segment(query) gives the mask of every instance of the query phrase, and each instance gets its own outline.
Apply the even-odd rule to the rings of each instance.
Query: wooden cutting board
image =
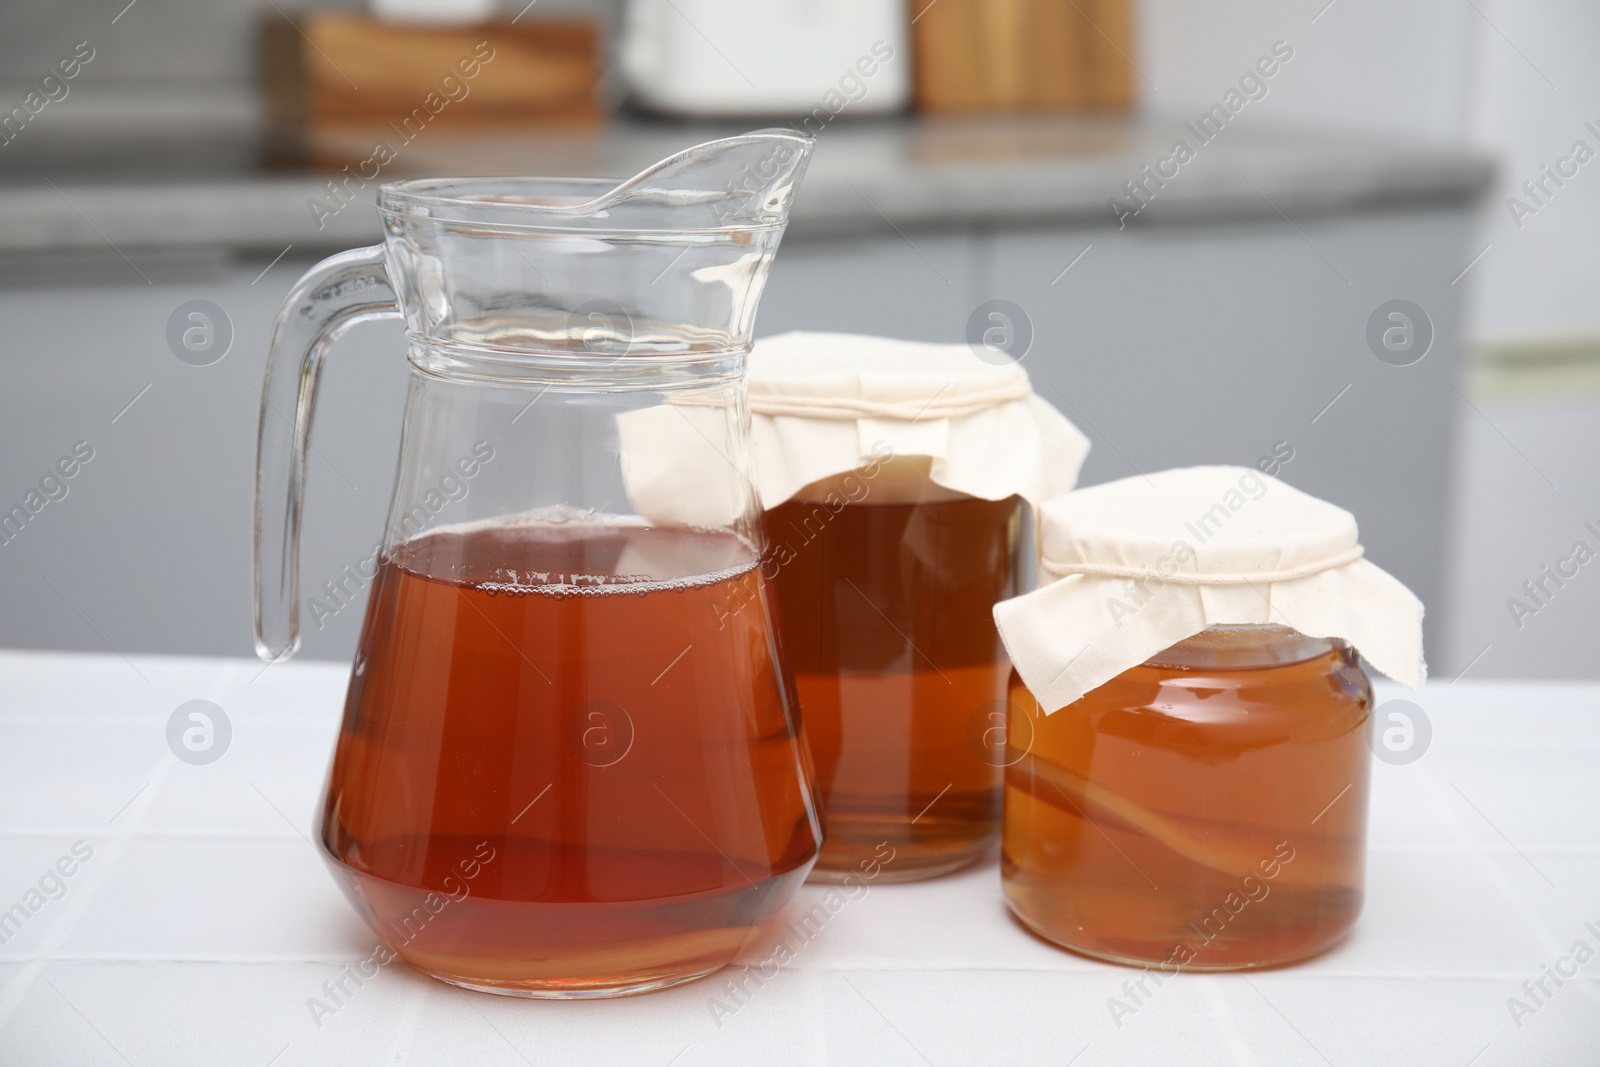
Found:
[[[410,126],[587,125],[600,120],[598,86],[602,71],[598,25],[588,20],[502,20],[470,25],[425,25],[385,22],[360,13],[318,12],[287,17],[271,12],[260,25],[261,74],[270,118],[277,128]]]
[[[1134,101],[1132,0],[911,0],[916,94],[918,109],[933,113],[1022,110],[1126,110]]]

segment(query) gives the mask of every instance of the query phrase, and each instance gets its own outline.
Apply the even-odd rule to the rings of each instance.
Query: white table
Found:
[[[0,652],[0,910],[21,902],[80,840],[93,857],[66,863],[65,895],[44,901],[0,947],[0,1064],[618,1064],[1121,1064],[1404,1065],[1600,1064],[1600,954],[1517,1023],[1507,1004],[1582,941],[1600,950],[1600,685],[1434,683],[1415,699],[1433,720],[1433,746],[1410,766],[1376,764],[1367,909],[1354,934],[1331,953],[1298,967],[1243,976],[1181,975],[1116,1026],[1107,1003],[1136,972],[1061,953],[1027,934],[1005,912],[994,862],[931,883],[875,887],[840,910],[788,967],[718,1026],[709,999],[722,994],[723,975],[654,995],[588,1003],[536,1002],[467,994],[390,964],[318,1025],[307,1003],[375,943],[338,891],[308,839],[343,697],[345,668],[309,662],[262,669],[250,661]],[[178,704],[203,697],[225,708],[234,732],[226,755],[208,766],[180,763],[166,745],[166,722]]]

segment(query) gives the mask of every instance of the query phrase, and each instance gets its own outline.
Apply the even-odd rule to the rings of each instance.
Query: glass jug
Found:
[[[812,776],[778,645],[770,596],[757,567],[763,545],[758,506],[745,471],[748,422],[743,375],[757,303],[812,141],[788,131],[764,131],[689,148],[628,180],[514,179],[412,180],[382,187],[385,244],[328,258],[295,286],[274,324],[261,411],[255,517],[257,646],[269,661],[291,655],[297,644],[299,512],[318,371],[328,342],[359,320],[404,316],[412,367],[397,482],[326,791],[320,843],[354,906],[397,955],[428,974],[471,989],[538,997],[604,997],[664,987],[707,974],[730,961],[803,882],[820,849]],[[646,409],[687,410],[727,461],[688,474],[736,506],[715,526],[647,520],[629,498],[617,420]],[[747,604],[727,624],[727,602]]]

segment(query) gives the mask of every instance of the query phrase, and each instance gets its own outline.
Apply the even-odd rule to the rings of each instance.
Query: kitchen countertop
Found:
[[[1202,145],[1178,117],[1074,118],[859,119],[844,115],[820,131],[815,157],[793,216],[791,233],[804,235],[974,224],[1116,223],[1107,201],[1182,138],[1197,150],[1129,225],[1235,217],[1303,216],[1407,205],[1468,203],[1489,185],[1494,165],[1477,151],[1358,136],[1279,129],[1242,118]],[[275,254],[288,246],[319,253],[373,241],[380,235],[376,212],[357,202],[319,224],[308,203],[325,194],[329,173],[264,168],[253,122],[243,115],[150,123],[161,108],[130,108],[121,121],[78,119],[30,130],[0,153],[0,256],[148,251]],[[592,131],[467,136],[436,129],[405,145],[361,195],[370,198],[381,180],[426,174],[540,173],[626,176],[684,146],[751,127],[621,119]],[[371,135],[322,141],[321,156],[355,162],[373,155]]]
[[[533,1002],[464,993],[391,964],[318,1016],[309,1003],[375,947],[311,845],[315,809],[342,702],[345,666],[305,662],[270,668],[245,660],[0,652],[0,908],[11,908],[74,846],[93,852],[0,948],[0,1061],[9,1064],[522,1064],[971,1063],[1441,1065],[1594,1064],[1600,1057],[1600,958],[1574,963],[1577,943],[1600,949],[1600,684],[1436,683],[1413,695],[1432,722],[1432,745],[1411,765],[1375,764],[1366,911],[1353,934],[1329,953],[1299,966],[1245,975],[1182,974],[1137,999],[1125,987],[1139,972],[1066,954],[1023,932],[1002,906],[995,861],[920,885],[876,885],[839,907],[778,974],[735,1003],[723,984],[739,970],[648,996],[585,1003]],[[165,741],[168,720],[180,703],[203,698],[217,703],[231,720],[231,740],[220,760],[201,767],[177,760]],[[822,902],[824,888],[804,887],[800,907]],[[1111,998],[1137,1006],[1114,1020]],[[749,962],[764,959],[773,946],[757,944]],[[1380,701],[1403,695],[1385,683]],[[1556,986],[1546,967],[1568,973]]]

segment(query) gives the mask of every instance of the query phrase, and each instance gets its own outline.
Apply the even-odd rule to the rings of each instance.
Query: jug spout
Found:
[[[696,145],[652,166],[581,208],[585,213],[596,217],[659,213],[663,222],[671,222],[668,213],[676,213],[680,225],[689,228],[703,227],[707,210],[718,226],[781,226],[786,222],[793,195],[803,175],[814,141],[809,137],[786,129],[768,129]]]

